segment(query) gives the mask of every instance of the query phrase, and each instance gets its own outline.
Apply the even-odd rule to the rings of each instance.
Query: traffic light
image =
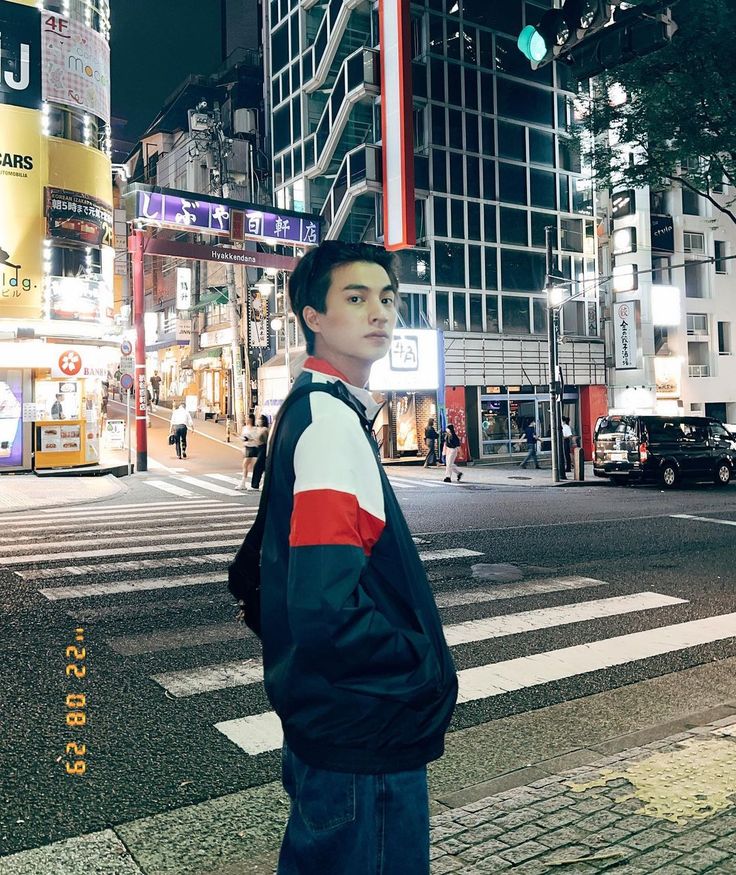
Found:
[[[562,7],[546,11],[537,24],[524,27],[517,40],[518,49],[531,61],[532,68],[536,69],[556,59],[566,59],[583,43],[587,49],[596,34],[601,35],[605,33],[604,29],[611,24],[618,32],[632,27],[634,22],[641,23],[644,16],[649,19],[669,4],[660,0],[610,0],[564,0]],[[677,0],[669,0],[670,5]]]

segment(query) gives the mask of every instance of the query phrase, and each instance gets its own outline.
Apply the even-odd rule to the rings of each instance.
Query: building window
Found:
[[[504,243],[523,246],[528,246],[527,212],[523,210],[501,207],[500,212],[500,241]]]
[[[434,236],[448,237],[447,207],[447,199],[435,197],[433,201],[434,231]]]
[[[545,257],[543,253],[539,253],[519,250],[502,249],[501,254],[502,281],[504,290],[538,291],[544,288],[545,268]]]
[[[438,285],[447,285],[457,287],[465,287],[465,245],[454,243],[435,242],[435,278]]]
[[[449,296],[447,292],[437,292],[435,298],[436,329],[446,331],[450,329],[449,312]]]
[[[671,284],[670,269],[671,259],[667,256],[652,256],[652,281],[656,284],[667,285]]]
[[[708,314],[688,313],[686,318],[687,320],[687,334],[693,336],[708,336]]]
[[[531,333],[531,327],[530,300],[528,297],[503,295],[502,300],[503,334],[524,335]]]
[[[546,334],[547,330],[547,310],[546,303],[543,299],[537,298],[533,298],[533,318],[534,322],[533,327],[533,332],[536,334]]]
[[[485,295],[486,333],[499,334],[498,295]]]
[[[685,269],[685,289],[686,297],[693,298],[702,298],[706,297],[703,267],[702,263],[696,261],[686,262]]]
[[[569,301],[562,309],[563,335],[585,336],[586,332],[586,323],[585,302],[581,301]]]
[[[554,138],[553,134],[534,128],[529,128],[529,140],[530,162],[535,163],[554,166],[555,162],[554,157]]]
[[[714,241],[715,265],[715,272],[719,274],[724,274],[728,273],[726,257],[726,241]]]
[[[501,163],[499,166],[499,200],[509,203],[527,205],[526,167],[519,165]]]
[[[683,235],[684,244],[684,251],[690,253],[705,253],[705,247],[704,234],[697,232],[689,232],[685,231]]]
[[[465,293],[454,293],[452,296],[452,330],[457,331],[467,331],[466,305],[466,297]]]
[[[522,161],[526,161],[526,147],[525,126],[498,121],[498,156]]]
[[[670,355],[670,350],[668,345],[669,329],[664,326],[654,326],[654,345],[655,355]]]
[[[731,339],[731,322],[718,321],[718,351],[720,355],[731,355],[732,350]]]
[[[423,150],[427,144],[426,129],[426,108],[413,108],[413,120],[414,142],[414,151]]]
[[[483,332],[483,310],[482,295],[472,293],[469,297],[470,324],[468,329],[473,332]]]
[[[530,170],[531,205],[533,206],[551,209],[556,209],[556,196],[555,175],[546,171],[536,170]]]
[[[401,303],[400,312],[405,325],[412,328],[424,328],[428,326],[429,322],[427,318],[427,295],[419,293],[401,294]]]
[[[700,195],[692,190],[683,187],[682,193],[683,214],[699,216],[700,214]]]

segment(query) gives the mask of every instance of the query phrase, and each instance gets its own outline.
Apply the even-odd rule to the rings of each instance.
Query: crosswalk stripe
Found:
[[[48,552],[24,556],[0,557],[0,566],[6,566],[17,565],[24,562],[35,563],[47,561],[57,561],[66,559],[99,558],[121,555],[140,555],[152,552],[161,553],[174,553],[184,550],[236,547],[242,543],[242,535],[239,539],[233,540],[216,541],[211,543],[189,542],[163,546],[156,545],[155,548],[149,545],[131,546],[120,549],[104,549],[80,551],[76,550],[66,552],[49,554]]]
[[[685,514],[671,514],[672,518],[689,520],[731,526],[736,526],[736,521],[732,520],[725,520],[705,517]]]
[[[228,563],[233,561],[234,551],[220,553],[174,556],[158,559],[140,559],[88,565],[58,566],[35,569],[15,570],[13,574],[24,580],[30,581],[51,579],[52,578],[61,579],[74,576],[95,575],[121,572],[181,568],[187,568],[192,566]],[[60,593],[56,598],[64,598]]]
[[[217,537],[223,537],[229,535],[240,535],[242,540],[247,530],[245,526],[234,520],[224,524],[211,523],[204,526],[180,531],[178,530],[147,534],[135,533],[135,540],[137,544],[149,543],[152,547],[147,547],[146,551],[153,549],[160,550],[159,544],[164,538],[168,542],[173,542],[182,538],[189,538],[198,534],[207,537],[212,529],[220,529],[223,524],[227,527],[215,533]],[[9,556],[28,550],[37,550],[43,548],[52,551],[56,548],[68,546],[70,538],[66,537],[62,540],[44,540],[31,543],[0,547],[0,556]],[[105,543],[111,547],[118,545],[125,548],[116,552],[128,553],[131,549],[123,546],[130,542],[131,538],[129,534],[112,537],[108,534],[105,538]],[[81,547],[100,543],[100,537],[75,538],[74,542],[77,547]],[[51,559],[56,558],[56,553],[50,552],[46,558]],[[83,552],[76,554],[83,557]],[[207,544],[202,544],[198,546],[207,546]]]
[[[151,675],[151,679],[158,683],[171,695],[177,697],[185,697],[207,692],[211,692],[233,687],[249,685],[263,680],[263,671],[261,659],[249,659],[230,662],[212,666],[206,666],[183,671],[177,671]]]
[[[176,509],[176,515],[172,515],[172,510],[151,515],[138,514],[133,517],[122,517],[115,520],[116,528],[128,532],[133,532],[141,528],[149,528],[153,522],[159,532],[166,533],[170,527],[194,526],[200,519],[208,531],[211,527],[212,511],[205,513],[199,510],[195,511]],[[97,535],[106,537],[110,534],[111,528],[96,530],[90,526],[106,524],[106,520],[91,521],[87,523],[77,522],[63,523],[59,522],[49,523],[45,521],[26,526],[13,536],[0,537],[0,544],[7,542],[14,543],[23,539],[28,541],[42,533],[58,533],[64,531],[79,531],[89,535]],[[218,507],[216,511],[216,519],[222,523],[242,520],[247,523],[252,521],[258,510],[238,504],[227,510]]]
[[[108,639],[107,644],[116,652],[125,656],[131,656],[192,647],[201,647],[216,643],[245,639],[253,635],[243,623],[231,622],[193,628],[181,628],[170,631],[157,630],[153,632],[127,636],[118,636]]]
[[[146,578],[135,580],[93,584],[78,586],[69,586],[45,588],[40,588],[39,593],[49,600],[54,601],[101,596],[122,593],[148,591],[158,589],[193,586],[203,584],[224,584],[227,578],[215,572],[190,575],[184,577]]]
[[[422,561],[431,561],[445,559],[470,557],[475,556],[483,556],[482,552],[477,551],[464,548],[451,548],[439,550],[419,552],[419,556]]]
[[[605,581],[584,577],[572,577],[568,578],[555,578],[539,579],[490,588],[481,588],[456,592],[443,592],[435,594],[435,601],[439,607],[450,607],[480,603],[488,601],[508,599],[532,595],[608,585]]]
[[[184,497],[193,497],[196,493],[189,490],[163,480],[157,479],[146,479],[146,485],[177,496]]]
[[[216,493],[231,496],[240,497],[243,493],[227,487],[223,487],[205,480],[185,475],[179,475],[178,479],[189,484]]]
[[[230,483],[236,485],[241,482],[241,478],[233,476],[223,474],[219,473],[210,473],[205,476],[209,476],[211,478],[219,480],[226,483]]]
[[[533,610],[479,620],[472,620],[446,627],[445,632],[448,645],[453,646],[537,630],[653,609],[678,604],[686,604],[687,600],[651,592],[642,592],[629,595],[593,600],[580,603]]]
[[[388,475],[389,480],[393,485],[408,484],[413,488],[427,487],[432,488],[441,488],[443,483],[433,480],[428,480],[423,478],[403,477],[398,477],[395,475]]]
[[[396,489],[413,489],[417,488],[414,484],[410,484],[405,482],[398,481],[393,478],[389,478],[391,485]]]
[[[651,592],[586,602],[579,605],[565,606],[520,612],[489,619],[474,620],[443,626],[448,645],[452,647],[538,629],[555,627],[594,619],[598,619],[682,603],[687,601]],[[226,669],[228,686],[238,686],[236,667],[242,665],[241,661],[219,665],[203,666],[194,669],[168,673],[154,678],[174,696],[186,696],[218,689],[217,680]],[[250,660],[248,664],[248,671],[242,675],[242,686],[262,680],[262,662]],[[189,636],[183,636],[187,642],[198,643]],[[159,678],[171,679],[172,686]],[[192,635],[196,640],[197,631],[191,629]],[[260,668],[260,674],[256,673],[255,668]]]
[[[23,527],[34,526],[41,527],[46,524],[62,521],[71,522],[77,521],[83,525],[91,521],[101,521],[109,519],[124,518],[140,519],[144,515],[152,514],[169,513],[174,510],[178,513],[182,507],[187,511],[209,512],[221,508],[243,507],[243,504],[212,499],[202,502],[194,499],[182,506],[182,503],[174,500],[160,504],[143,505],[139,507],[112,507],[105,509],[86,509],[81,511],[76,508],[70,508],[65,511],[57,511],[52,515],[41,517],[37,514],[10,518],[7,519],[0,517],[0,522],[10,527]]]
[[[488,664],[458,672],[460,690],[458,702],[469,702],[587,673],[736,636],[736,612],[653,629],[510,660]],[[283,743],[281,725],[276,714],[271,711],[216,723],[215,727],[250,756],[278,749]]]
[[[472,701],[608,668],[729,638],[736,637],[736,613],[705,618],[601,640],[460,671],[458,675],[460,686],[459,702]]]

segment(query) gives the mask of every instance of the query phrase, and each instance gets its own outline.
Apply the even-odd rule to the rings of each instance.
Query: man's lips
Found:
[[[373,338],[388,339],[389,335],[385,332],[373,332],[365,336],[369,338]]]

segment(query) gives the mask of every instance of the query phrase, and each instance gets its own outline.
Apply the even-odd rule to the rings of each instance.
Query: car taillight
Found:
[[[639,447],[640,463],[646,463],[648,456],[648,447],[646,442],[642,442]]]

